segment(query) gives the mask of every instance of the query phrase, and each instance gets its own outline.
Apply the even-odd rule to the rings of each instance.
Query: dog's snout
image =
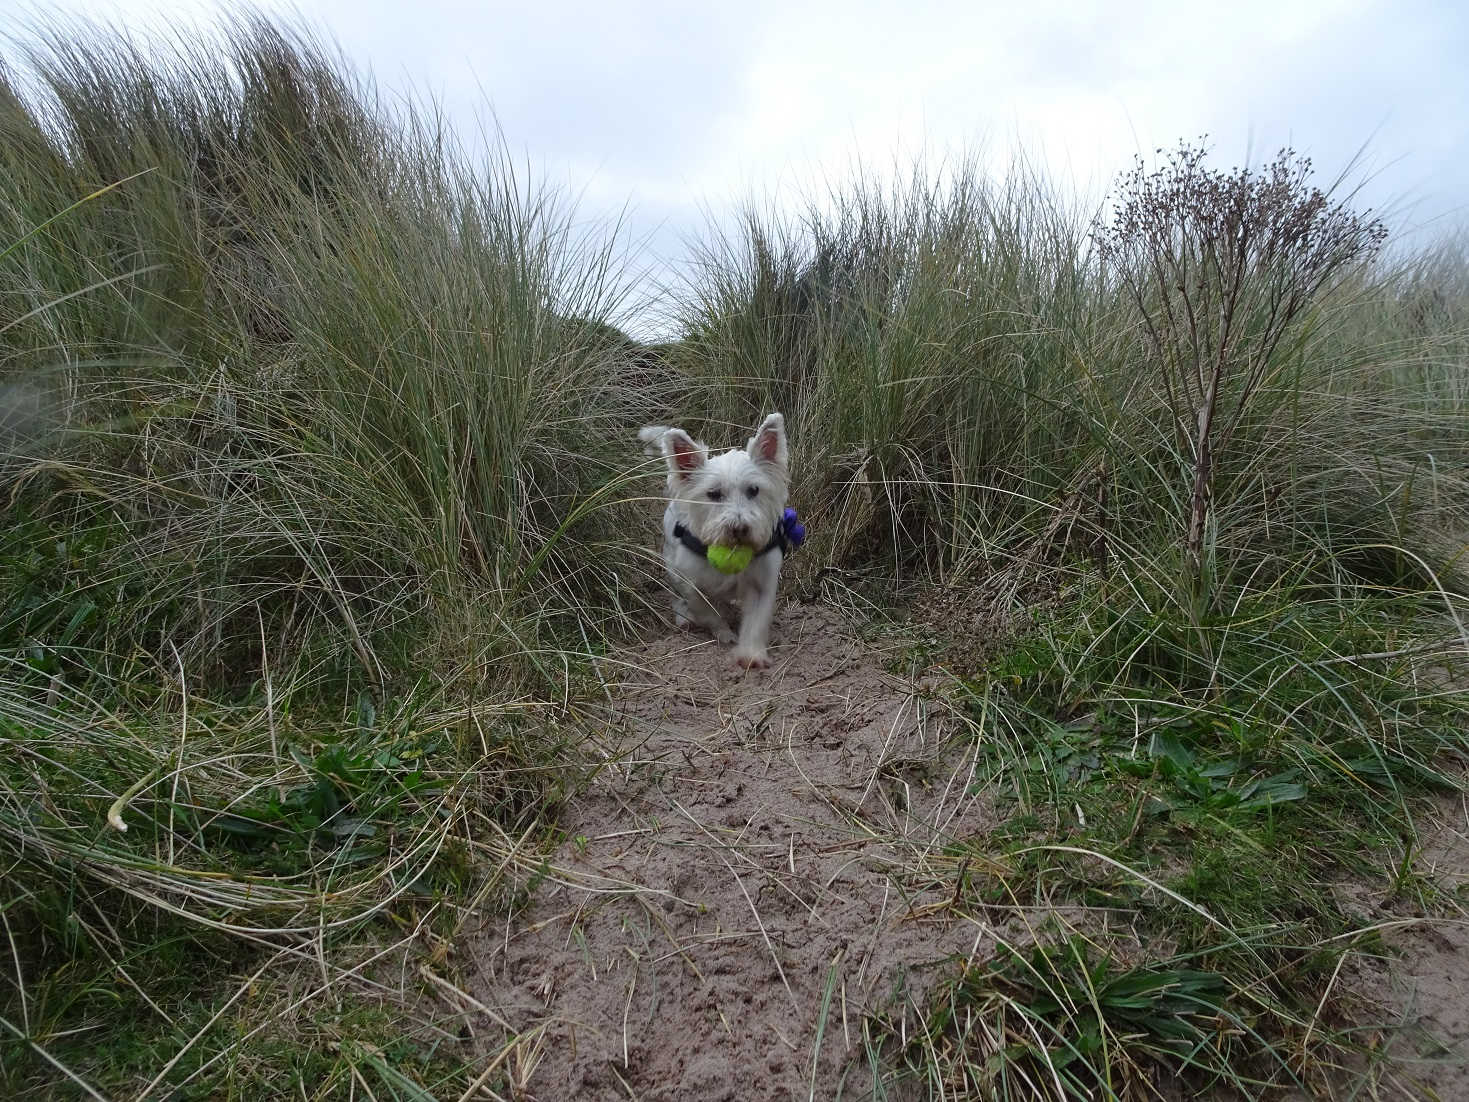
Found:
[[[744,541],[748,540],[750,533],[750,529],[747,523],[741,522],[734,522],[729,527],[730,536],[735,540],[740,541]]]

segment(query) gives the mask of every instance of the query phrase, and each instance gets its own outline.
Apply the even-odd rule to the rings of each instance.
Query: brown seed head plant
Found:
[[[1389,231],[1371,212],[1357,213],[1312,183],[1312,161],[1285,147],[1264,167],[1219,171],[1206,166],[1207,148],[1184,142],[1150,173],[1141,158],[1118,179],[1110,221],[1099,220],[1092,234],[1107,277],[1120,280],[1139,315],[1145,352],[1161,377],[1179,448],[1193,474],[1185,546],[1186,580],[1195,603],[1208,601],[1210,510],[1214,469],[1259,388],[1291,363],[1312,330],[1316,306],[1335,286],[1378,256]]]

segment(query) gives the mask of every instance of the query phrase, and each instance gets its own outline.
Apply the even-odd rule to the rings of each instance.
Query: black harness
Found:
[[[707,544],[700,540],[680,522],[675,522],[674,535],[683,546],[700,558],[705,558],[709,549]],[[789,555],[793,549],[783,524],[777,524],[770,540],[763,548],[756,552],[754,557],[758,557],[778,548],[782,551],[783,555]]]

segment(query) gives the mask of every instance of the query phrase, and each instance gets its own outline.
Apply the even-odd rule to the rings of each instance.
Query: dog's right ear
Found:
[[[693,440],[684,430],[673,428],[663,434],[660,441],[661,450],[668,462],[671,475],[679,479],[685,478],[702,467],[707,459],[707,448]]]

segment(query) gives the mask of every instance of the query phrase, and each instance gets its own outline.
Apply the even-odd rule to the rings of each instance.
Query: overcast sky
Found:
[[[1219,167],[1268,156],[1286,142],[1313,158],[1322,177],[1335,177],[1364,145],[1365,202],[1389,210],[1395,238],[1434,233],[1469,222],[1469,3],[1407,0],[1231,0],[1229,4],[1157,3],[971,2],[887,4],[750,0],[716,3],[417,0],[259,0],[260,10],[287,13],[328,34],[389,93],[411,88],[440,100],[456,128],[472,138],[494,113],[510,149],[581,196],[581,210],[592,218],[627,211],[630,234],[647,242],[649,259],[676,271],[690,236],[746,198],[790,196],[817,179],[840,179],[858,159],[878,164],[978,150],[998,167],[1021,147],[1065,189],[1096,197],[1133,156],[1207,133]],[[223,6],[215,0],[0,0],[0,10],[83,11],[138,28],[212,22]]]

